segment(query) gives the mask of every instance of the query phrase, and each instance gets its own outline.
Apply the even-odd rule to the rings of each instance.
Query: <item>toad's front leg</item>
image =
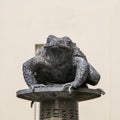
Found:
[[[74,62],[74,63],[76,67],[76,72],[75,79],[71,84],[71,85],[73,88],[77,88],[83,85],[83,83],[85,83],[87,77],[89,72],[89,65],[87,61],[88,60],[86,60],[83,58],[79,57],[75,57]]]
[[[42,57],[40,55],[36,56],[32,58],[23,64],[23,74],[26,84],[31,88],[39,86],[38,85],[37,86],[38,82],[35,77],[34,72],[36,72],[36,71],[40,66],[44,64]]]
[[[74,81],[73,81],[69,83],[64,84],[62,88],[64,91],[67,87],[70,94],[72,92],[72,88],[77,88],[83,85],[85,82],[89,72],[89,66],[88,62],[84,59],[79,57],[75,57],[74,62],[74,64],[76,68],[75,78]]]

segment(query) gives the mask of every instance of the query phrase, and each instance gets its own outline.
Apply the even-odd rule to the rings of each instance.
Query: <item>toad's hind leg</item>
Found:
[[[89,66],[89,72],[87,80],[88,78],[88,84],[93,85],[97,85],[100,79],[100,75],[90,63]]]

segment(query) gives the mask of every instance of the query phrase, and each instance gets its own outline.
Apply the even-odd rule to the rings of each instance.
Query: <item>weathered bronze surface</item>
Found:
[[[98,72],[95,69],[87,60],[85,56],[72,40],[68,37],[65,37],[59,38],[52,35],[50,35],[47,39],[47,41],[45,45],[40,49],[36,56],[30,59],[26,62],[23,65],[23,74],[26,82],[29,87],[33,89],[36,87],[38,87],[42,86],[46,88],[45,85],[58,84],[63,84],[63,90],[67,88],[68,88],[70,94],[72,90],[72,88],[76,88],[83,87],[87,88],[87,84],[94,85],[95,85],[99,82],[100,76]]]

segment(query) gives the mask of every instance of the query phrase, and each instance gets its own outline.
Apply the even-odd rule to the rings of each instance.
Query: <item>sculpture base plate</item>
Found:
[[[100,97],[102,93],[101,89],[97,89],[81,88],[73,89],[71,95],[68,90],[62,90],[62,85],[58,85],[56,86],[52,85],[48,85],[45,87],[34,88],[34,90],[32,89],[25,89],[17,91],[17,93],[16,93],[18,98],[21,98],[27,100],[39,102],[49,100],[74,100],[80,102],[80,101],[84,101]]]

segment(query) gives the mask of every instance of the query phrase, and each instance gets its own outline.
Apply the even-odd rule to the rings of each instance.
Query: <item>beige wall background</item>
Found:
[[[16,98],[16,91],[20,89],[27,88],[23,79],[22,72],[22,64],[28,59],[34,56],[35,44],[41,44],[45,43],[46,39],[49,34],[55,35],[59,37],[65,36],[69,36],[81,49],[86,55],[90,63],[98,70],[101,75],[101,82],[94,88],[102,88],[106,91],[106,95],[94,100],[83,102],[79,104],[80,112],[80,120],[120,120],[119,106],[120,108],[120,97],[119,93],[120,89],[119,73],[120,63],[120,56],[119,52],[120,50],[119,44],[120,34],[120,0],[56,0],[0,0],[0,84],[0,119],[3,120],[34,120],[34,109],[30,109],[30,102]]]

